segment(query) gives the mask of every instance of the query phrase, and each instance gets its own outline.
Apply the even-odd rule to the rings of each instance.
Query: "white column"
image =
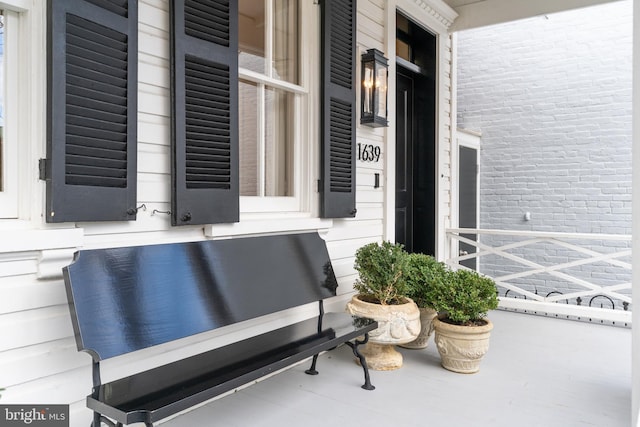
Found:
[[[396,127],[396,48],[395,44],[396,38],[396,20],[397,0],[387,0],[386,5],[385,42],[386,49],[385,54],[389,60],[388,97],[387,104],[389,125],[385,131],[385,156],[383,169],[384,183],[384,239],[395,242],[395,196],[396,180],[395,173],[396,151],[396,139],[395,137]]]

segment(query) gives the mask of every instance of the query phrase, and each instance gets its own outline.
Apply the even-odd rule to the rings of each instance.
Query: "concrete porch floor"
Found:
[[[578,427],[589,426],[606,427],[631,426],[631,330],[622,328],[495,310],[489,314],[494,324],[489,352],[483,361],[480,372],[472,375],[455,374],[440,367],[438,354],[432,337],[426,350],[402,350],[405,365],[397,371],[387,372],[371,371],[371,379],[377,390],[367,392],[359,387],[363,381],[361,368],[354,364],[350,349],[344,346],[321,356],[318,362],[319,376],[304,375],[309,363],[304,363],[244,389],[174,418],[162,425],[174,427],[200,426],[255,427],[297,426],[312,427],[345,426],[355,427],[400,426],[461,426]]]

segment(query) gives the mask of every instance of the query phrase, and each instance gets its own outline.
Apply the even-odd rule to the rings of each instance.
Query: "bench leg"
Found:
[[[366,390],[373,390],[376,388],[371,384],[369,372],[365,357],[361,353],[358,348],[359,345],[363,345],[367,343],[369,339],[368,332],[362,341],[356,339],[354,343],[350,342],[345,343],[350,346],[353,351],[354,355],[359,359],[360,364],[363,368],[365,378],[365,382],[362,388]]]
[[[317,354],[313,356],[312,364],[310,368],[311,369],[306,370],[305,373],[311,375],[318,375],[318,371],[316,369],[316,363],[318,358],[318,354]]]
[[[101,413],[94,412],[94,418],[92,424],[91,422],[91,427],[101,427],[103,423],[110,427],[122,427],[122,423],[117,423],[117,424],[105,417],[100,414]]]
[[[105,417],[100,415],[101,414],[97,414],[98,421],[95,420],[96,416],[94,414],[94,420],[91,424],[91,427],[101,427],[102,423],[106,424],[111,427],[123,427],[123,424],[119,422],[115,423]],[[145,426],[148,427],[153,427],[152,423],[145,422]]]

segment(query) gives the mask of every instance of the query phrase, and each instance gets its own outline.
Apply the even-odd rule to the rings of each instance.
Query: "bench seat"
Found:
[[[124,424],[139,422],[152,423],[258,379],[353,339],[376,328],[376,322],[366,319],[355,319],[344,313],[324,313],[320,332],[317,318],[313,318],[181,360],[108,383],[99,386],[97,397],[88,396],[86,405],[95,411]]]
[[[84,250],[77,253],[73,263],[63,269],[71,317],[78,349],[91,355],[93,360],[93,387],[86,404],[94,413],[93,427],[105,424],[112,426],[142,422],[149,426],[160,420],[311,357],[313,361],[307,373],[316,374],[315,367],[319,353],[334,348],[343,343],[351,347],[361,364],[365,378],[364,389],[373,390],[364,356],[357,347],[367,342],[369,332],[378,327],[375,321],[352,317],[346,313],[324,313],[324,300],[337,296],[338,285],[324,240],[316,233],[293,234]],[[213,345],[197,354],[102,384],[100,361],[196,335],[241,322],[297,308],[312,303],[318,304],[318,316],[217,348]]]

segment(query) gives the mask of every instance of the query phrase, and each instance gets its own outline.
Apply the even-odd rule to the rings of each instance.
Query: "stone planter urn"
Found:
[[[428,308],[423,308],[419,308],[420,314],[420,318],[421,328],[420,332],[415,340],[405,344],[399,345],[404,348],[411,349],[423,349],[427,347],[429,339],[433,332],[433,325],[432,321],[437,315],[436,309]]]
[[[482,326],[468,326],[456,325],[447,323],[436,317],[433,321],[435,332],[435,342],[441,357],[441,363],[444,368],[451,371],[459,373],[475,373],[479,371],[481,361],[489,348],[489,343],[490,333],[494,326],[489,319],[482,319],[487,323]]]
[[[361,300],[359,295],[355,295],[347,305],[347,310],[351,315],[373,319],[379,323],[379,328],[369,333],[369,342],[362,348],[362,353],[365,357],[369,368],[375,370],[394,370],[402,367],[403,357],[393,346],[414,341],[420,332],[420,312],[413,300],[407,298],[407,303],[398,305],[382,305]]]

